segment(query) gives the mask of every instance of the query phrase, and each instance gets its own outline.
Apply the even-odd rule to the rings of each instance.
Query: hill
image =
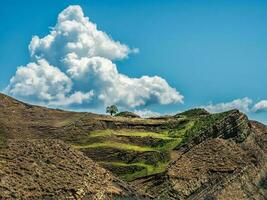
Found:
[[[145,194],[142,198],[165,199],[263,199],[267,198],[266,187],[267,161],[266,157],[267,141],[266,135],[267,131],[266,126],[249,120],[246,115],[236,110],[215,114],[211,114],[203,109],[194,109],[172,116],[145,119],[138,117],[130,117],[122,115],[114,117],[89,113],[81,113],[58,110],[29,105],[1,94],[0,99],[0,143],[3,151],[7,151],[10,141],[47,141],[62,141],[71,147],[70,149],[76,152],[78,150],[91,159],[102,169],[104,168],[111,172],[113,177],[117,176],[121,179],[128,182],[125,186],[130,196]],[[138,188],[137,192],[132,188]],[[121,195],[121,199],[127,199]]]

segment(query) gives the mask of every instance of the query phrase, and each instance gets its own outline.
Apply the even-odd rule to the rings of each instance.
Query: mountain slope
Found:
[[[266,199],[266,184],[267,164],[266,151],[267,147],[266,126],[256,122],[252,122],[242,113],[236,110],[215,114],[211,114],[203,109],[193,109],[176,115],[147,119],[137,117],[119,116],[114,117],[89,113],[80,113],[51,109],[29,105],[11,98],[5,95],[0,94],[0,145],[1,151],[8,153],[8,149],[13,141],[22,141],[25,146],[25,150],[31,147],[25,144],[29,141],[41,142],[61,140],[71,146],[71,151],[80,151],[89,158],[90,162],[96,161],[99,165],[99,169],[105,168],[115,175],[130,183],[126,184],[122,181],[116,187],[123,192],[116,197],[111,195],[106,190],[104,198],[137,198],[171,199]],[[119,180],[112,175],[111,180]],[[67,153],[64,159],[69,160]],[[14,144],[15,149],[20,146]],[[68,168],[71,172],[71,163]],[[41,154],[39,150],[35,155]],[[137,192],[132,188],[138,188]]]
[[[0,175],[1,179],[0,184],[0,199],[139,199],[143,199],[142,195],[137,195],[135,190],[123,182],[116,178],[109,172],[99,166],[90,159],[86,157],[81,153],[73,149],[69,146],[58,140],[13,140],[8,141],[7,148],[0,150]]]
[[[238,200],[242,199],[247,200],[252,199],[263,200],[267,198],[266,176],[267,172],[267,127],[257,122],[248,122],[251,130],[250,134],[242,141],[237,140],[235,135],[229,136],[229,132],[224,132],[218,137],[211,137],[195,144],[185,150],[181,148],[177,150],[178,157],[168,168],[165,172],[157,175],[139,179],[135,181],[135,185],[142,185],[142,191],[149,193],[157,199],[195,199],[199,200],[204,199]],[[231,132],[238,134],[247,134],[247,130],[242,129]],[[207,136],[210,133],[206,132]]]

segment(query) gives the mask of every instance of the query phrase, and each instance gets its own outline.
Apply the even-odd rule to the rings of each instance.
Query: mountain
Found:
[[[267,199],[267,160],[266,156],[267,144],[267,127],[259,122],[250,121],[246,115],[236,110],[215,114],[211,114],[203,109],[194,109],[172,116],[167,116],[145,119],[128,112],[124,112],[114,117],[89,113],[71,112],[26,104],[0,93],[0,153],[1,162],[0,175],[1,179],[0,192],[3,198],[17,198],[11,195],[22,195],[19,197],[39,198],[58,199],[59,195],[80,199],[230,199]],[[44,176],[35,177],[36,170]],[[31,167],[33,163],[37,163],[37,168]],[[87,178],[86,173],[92,173]],[[89,188],[96,188],[92,192]],[[62,176],[67,178],[62,180]],[[62,171],[62,162],[64,166]]]

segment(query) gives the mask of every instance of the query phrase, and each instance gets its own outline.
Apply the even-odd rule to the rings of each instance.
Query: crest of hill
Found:
[[[206,110],[202,108],[193,108],[195,109],[191,109],[181,113],[179,113],[173,116],[176,117],[184,117],[182,116],[190,117],[194,117],[203,116],[210,115],[210,113]]]
[[[132,112],[126,111],[122,111],[124,112],[121,112],[115,115],[116,116],[122,117],[135,118],[142,118],[140,116]]]

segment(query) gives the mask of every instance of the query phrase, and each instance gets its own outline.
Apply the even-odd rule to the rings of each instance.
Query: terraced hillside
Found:
[[[213,124],[228,117],[238,111],[232,111],[220,114],[210,114],[202,109],[194,109],[177,115],[172,117],[167,117],[144,119],[136,117],[132,118],[127,117],[124,113],[115,117],[85,113],[68,112],[60,110],[54,110],[36,106],[29,105],[10,98],[1,94],[0,99],[1,104],[0,111],[0,121],[3,127],[2,133],[8,132],[7,138],[34,139],[60,139],[70,144],[75,148],[82,151],[86,155],[125,180],[130,181],[143,177],[159,173],[164,172],[169,163],[177,158],[177,153],[173,150],[181,148],[185,148],[186,144],[207,129]]]
[[[250,121],[247,116],[237,110],[215,114],[211,114],[202,109],[194,109],[172,116],[144,119],[126,112],[114,117],[89,113],[80,113],[57,110],[34,106],[23,103],[4,95],[0,94],[0,159],[0,164],[7,170],[9,164],[14,167],[12,172],[0,170],[0,177],[9,177],[12,184],[29,172],[23,164],[18,170],[15,163],[37,159],[45,173],[49,172],[52,168],[66,176],[75,176],[78,185],[73,185],[70,180],[66,185],[70,190],[61,189],[68,192],[64,195],[80,198],[76,195],[82,183],[78,181],[81,174],[72,171],[73,167],[71,163],[62,171],[62,162],[69,163],[68,152],[81,152],[91,160],[83,162],[87,158],[74,153],[79,157],[78,162],[73,164],[82,168],[81,173],[86,172],[85,168],[93,170],[94,161],[98,163],[97,172],[107,168],[114,175],[108,174],[116,182],[115,186],[110,182],[111,186],[104,196],[97,189],[96,194],[101,196],[101,199],[208,199],[238,200],[258,199],[263,200],[267,198],[266,180],[267,168],[267,145],[266,141],[267,127],[257,122]],[[49,158],[38,150],[41,146],[46,152],[51,144],[50,156],[63,158],[52,165]],[[0,190],[12,193],[12,186],[1,178]],[[19,152],[18,160],[13,163],[11,152]],[[40,190],[44,192],[47,188],[34,188],[29,189],[34,194]],[[14,169],[26,174],[13,177],[9,174],[16,173]],[[51,190],[49,195],[57,195],[57,190],[54,184]],[[56,148],[59,139],[64,142],[59,142],[63,147],[62,152]],[[63,180],[55,174],[56,179],[58,184],[63,184]],[[93,178],[100,181],[105,175],[100,174]],[[128,185],[114,176],[118,176],[122,179],[128,181]],[[28,177],[27,182],[35,181],[35,178]],[[25,155],[20,153],[20,147],[24,149]],[[21,185],[15,184],[19,193]],[[39,181],[43,182],[47,177],[42,177]],[[43,146],[44,141],[50,141]],[[86,182],[91,183],[89,178]],[[100,186],[93,182],[96,187]],[[68,144],[66,148],[64,143]]]
[[[223,119],[233,112],[229,112],[221,114],[211,115],[207,113],[203,114],[202,109],[197,110],[192,110],[191,112],[200,113],[190,117],[190,112],[185,113],[166,119],[149,119],[143,120],[137,119],[132,121],[139,125],[121,128],[115,127],[103,130],[96,130],[88,132],[88,134],[80,138],[77,142],[73,143],[73,147],[80,150],[90,157],[122,178],[128,181],[158,173],[164,172],[169,163],[175,158],[175,153],[172,151],[181,147],[202,132],[199,131],[208,127],[209,127],[209,123],[214,123]]]

